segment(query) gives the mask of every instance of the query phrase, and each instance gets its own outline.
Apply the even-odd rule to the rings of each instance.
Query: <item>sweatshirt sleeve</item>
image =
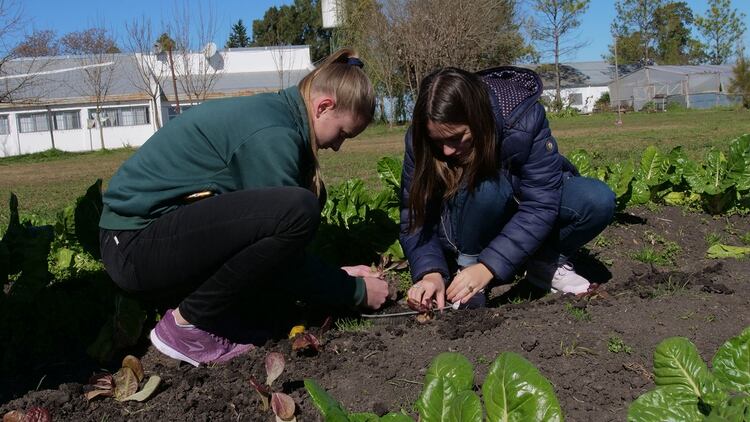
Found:
[[[520,167],[520,196],[518,209],[496,238],[480,253],[479,260],[487,266],[496,278],[508,281],[519,268],[541,245],[550,234],[558,216],[562,187],[562,159],[559,154],[555,140],[552,136],[542,106],[538,104],[508,132],[506,142],[522,142],[512,137],[525,137],[530,140],[528,158]]]

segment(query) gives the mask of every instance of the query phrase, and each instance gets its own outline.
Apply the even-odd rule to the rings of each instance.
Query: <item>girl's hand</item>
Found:
[[[454,278],[450,284],[446,292],[448,300],[454,303],[458,302],[463,303],[467,302],[474,294],[485,287],[492,280],[493,275],[483,263],[478,263],[462,269]]]
[[[427,308],[432,308],[432,304],[433,298],[437,303],[438,309],[442,309],[445,305],[445,284],[442,275],[439,273],[428,273],[419,281],[410,288],[407,294],[409,300],[415,303],[417,303]]]
[[[387,299],[389,292],[388,283],[384,280],[378,277],[363,276],[366,289],[366,307],[375,310],[379,309]]]
[[[358,265],[354,266],[345,266],[340,268],[345,271],[349,275],[353,277],[370,277],[381,278],[382,274],[378,272],[372,270],[370,266],[364,265]]]

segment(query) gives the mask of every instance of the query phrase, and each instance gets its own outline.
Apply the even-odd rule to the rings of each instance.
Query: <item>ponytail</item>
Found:
[[[375,109],[375,92],[370,80],[362,69],[362,62],[358,59],[354,49],[343,48],[324,59],[317,67],[303,78],[298,85],[307,108],[311,146],[314,159],[314,171],[311,175],[310,188],[316,195],[320,196],[322,192],[322,179],[317,152],[317,142],[313,127],[313,111],[311,106],[313,95],[324,94],[333,96],[336,100],[336,108],[341,111],[349,112],[368,124],[372,121]]]

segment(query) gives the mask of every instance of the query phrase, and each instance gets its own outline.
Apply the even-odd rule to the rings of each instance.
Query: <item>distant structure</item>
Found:
[[[605,61],[593,61],[589,62],[580,62],[560,63],[561,83],[561,97],[564,107],[574,108],[581,113],[592,113],[596,102],[603,94],[610,91],[610,84],[615,78],[614,66]],[[553,64],[533,64],[521,66],[535,70],[541,77],[544,88],[542,95],[547,104],[551,104],[555,97],[555,73]],[[620,72],[626,71],[620,65]]]
[[[0,103],[0,157],[39,152],[53,148],[68,151],[87,151],[101,148],[98,125],[103,125],[105,148],[136,147],[142,145],[156,130],[156,118],[165,125],[175,116],[175,96],[170,77],[161,79],[162,87],[154,80],[157,90],[155,101],[132,81],[138,70],[137,60],[153,60],[159,68],[168,65],[163,54],[119,54],[111,56],[110,61],[83,66],[80,56],[66,56],[16,59],[5,63],[3,69],[6,73],[0,79],[0,87],[7,90],[24,80],[34,80],[13,96],[12,102]],[[208,44],[201,52],[191,53],[189,60],[174,60],[177,68],[181,63],[192,63],[191,66],[211,66],[218,70],[205,94],[205,100],[275,91],[296,83],[313,68],[308,46],[285,46],[229,49],[217,51],[215,44]],[[101,107],[103,111],[99,117],[95,111],[96,98],[90,95],[81,95],[86,91],[86,71],[96,66],[111,67],[112,80]],[[188,83],[177,83],[178,95],[182,111],[198,103],[184,88]],[[197,71],[177,70],[178,79],[196,78]]]
[[[341,22],[341,7],[340,0],[322,0],[321,3],[322,23],[322,27],[325,29],[335,28],[340,26]]]
[[[732,65],[699,65],[693,66],[649,65],[620,78],[619,84],[610,83],[609,87],[611,105],[616,107],[618,103],[622,107],[631,108],[638,111],[651,103],[656,110],[665,110],[668,103],[676,103],[688,108],[697,108],[702,109],[736,104],[741,102],[741,97],[728,93],[728,89],[732,75]]]

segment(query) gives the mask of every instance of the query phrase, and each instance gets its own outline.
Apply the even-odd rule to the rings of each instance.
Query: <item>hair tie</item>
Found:
[[[351,66],[355,66],[360,68],[361,70],[364,66],[364,64],[359,58],[355,57],[349,57],[347,60],[347,64]]]

